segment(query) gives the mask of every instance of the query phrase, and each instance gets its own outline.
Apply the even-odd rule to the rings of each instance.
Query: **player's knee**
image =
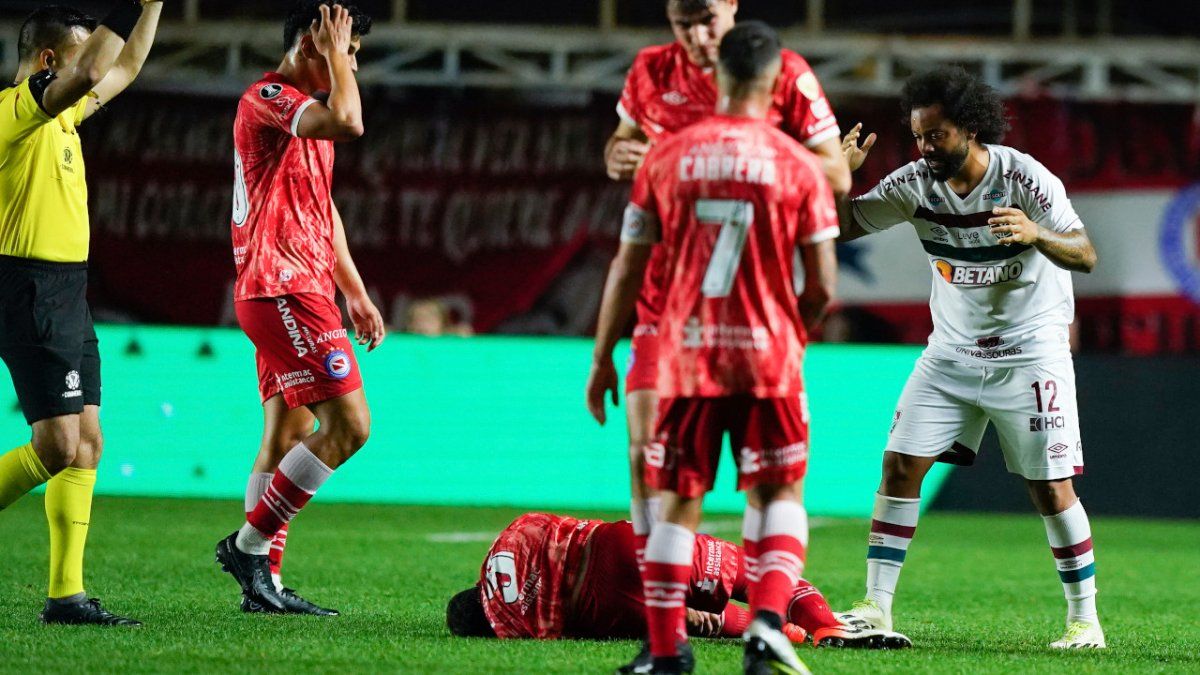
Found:
[[[54,428],[40,433],[35,432],[32,442],[35,452],[46,470],[51,474],[56,474],[74,463],[80,446],[80,436],[77,430]]]
[[[97,430],[96,432],[82,434],[79,443],[75,458],[76,461],[82,460],[88,468],[95,468],[99,463],[103,450],[104,444],[102,434]]]
[[[341,421],[339,434],[349,454],[356,451],[366,444],[370,434],[371,421],[369,411],[363,409],[353,411],[345,416]]]
[[[923,473],[909,457],[889,451],[885,456],[880,493],[891,496],[907,496],[914,490],[919,491]]]

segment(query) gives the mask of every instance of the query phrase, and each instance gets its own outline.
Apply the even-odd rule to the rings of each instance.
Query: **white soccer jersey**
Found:
[[[1069,355],[1068,328],[1075,315],[1071,275],[1030,246],[1021,244],[1003,245],[990,233],[987,221],[997,205],[1021,209],[1031,220],[1048,229],[1060,233],[1084,227],[1067,197],[1063,183],[1034,158],[1003,145],[986,145],[991,158],[983,180],[967,197],[960,197],[946,183],[934,180],[924,160],[914,161],[889,175],[870,191],[852,201],[855,220],[869,232],[879,232],[905,221],[911,223],[928,255],[934,278],[930,304],[934,326],[926,353],[932,357],[952,359],[969,364],[1027,365]]]

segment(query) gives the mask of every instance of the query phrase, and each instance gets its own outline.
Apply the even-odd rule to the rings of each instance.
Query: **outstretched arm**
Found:
[[[96,97],[89,99],[84,119],[89,117],[114,98],[127,89],[140,73],[153,44],[162,10],[162,0],[147,0],[143,5],[141,16],[108,74],[92,90]]]
[[[70,65],[57,71],[39,98],[42,110],[53,118],[71,108],[103,81],[114,65],[144,10],[143,5],[139,0],[118,0],[112,10],[80,48],[78,55]]]
[[[858,170],[864,162],[866,158],[878,138],[874,132],[868,135],[860,146],[858,140],[862,130],[861,121],[851,129],[842,140],[840,150],[851,172]],[[871,234],[855,221],[851,205],[847,199],[838,199],[839,220],[842,231],[837,240],[844,243]]]
[[[994,216],[988,220],[993,235],[1005,245],[1017,243],[1030,245],[1034,247],[1058,266],[1068,270],[1089,273],[1093,270],[1098,261],[1097,253],[1084,228],[1078,228],[1061,233],[1051,230],[1031,221],[1021,209],[1006,207],[995,207],[993,211]]]

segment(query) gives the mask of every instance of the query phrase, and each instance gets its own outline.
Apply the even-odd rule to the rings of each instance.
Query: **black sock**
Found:
[[[777,613],[766,610],[759,610],[755,616],[756,619],[761,620],[774,630],[782,630],[783,624],[782,618]]]

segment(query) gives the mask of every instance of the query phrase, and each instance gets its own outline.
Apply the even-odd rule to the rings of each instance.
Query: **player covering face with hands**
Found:
[[[246,90],[239,104],[235,125],[235,175],[232,235],[236,270],[235,303],[239,323],[255,346],[264,421],[263,439],[246,488],[246,519],[239,530],[217,544],[217,561],[242,587],[242,611],[334,615],[338,612],[312,604],[281,583],[280,569],[289,523],[334,471],[367,442],[370,415],[352,345],[334,296],[339,289],[344,295],[357,342],[372,351],[385,339],[383,320],[368,295],[348,249],[343,221],[331,198],[334,142],[354,140],[364,133],[361,101],[355,77],[360,40],[371,30],[371,18],[349,2],[301,0],[293,5],[283,29],[286,53],[276,72],[268,73]]]
[[[1060,181],[1033,157],[999,144],[1007,127],[1003,104],[995,91],[961,69],[945,68],[913,77],[905,86],[901,101],[921,158],[892,173],[875,188],[853,200],[849,219],[842,223],[842,240],[850,240],[906,222],[913,226],[934,272],[931,304],[935,329],[900,398],[884,456],[883,477],[876,497],[867,556],[867,595],[844,618],[877,628],[891,629],[893,596],[919,518],[921,481],[935,461],[972,464],[987,424],[996,426],[1008,470],[1023,477],[1036,509],[1042,515],[1054,563],[1067,600],[1067,630],[1053,648],[1103,648],[1105,644],[1096,609],[1095,557],[1088,517],[1074,490],[1072,477],[1083,472],[1082,446],[1068,333],[1074,310],[1071,272],[1091,272],[1098,256]],[[861,125],[854,126],[842,144],[851,168],[859,168],[875,143],[875,133],[861,140]]]
[[[163,6],[154,1],[118,0],[101,20],[63,5],[45,5],[26,17],[17,39],[18,70],[0,95],[0,356],[8,366],[24,416],[32,429],[30,441],[0,456],[0,511],[37,486],[45,482],[45,510],[50,529],[50,576],[48,597],[41,618],[45,623],[137,626],[140,622],[110,613],[84,591],[83,558],[91,517],[92,495],[103,444],[99,415],[101,401],[100,354],[87,299],[89,236],[85,167],[78,127],[133,83],[149,54]]]

